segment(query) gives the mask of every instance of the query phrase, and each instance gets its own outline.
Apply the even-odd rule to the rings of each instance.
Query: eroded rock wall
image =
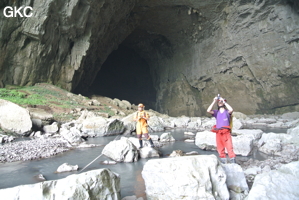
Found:
[[[19,1],[7,0],[0,3],[0,8],[1,12],[0,19],[0,24],[1,28],[0,35],[0,80],[2,86],[5,84],[28,85],[32,85],[39,82],[48,82],[62,87],[69,90],[73,90],[77,87],[82,88],[91,84],[93,77],[98,71],[101,65],[112,50],[116,48],[121,42],[134,28],[134,20],[128,15],[135,5],[136,0],[130,0],[126,1],[118,0],[100,0],[96,1],[76,0],[63,1],[57,0],[49,0],[41,1],[25,0]],[[33,9],[33,16],[28,18],[5,18],[3,14],[3,10],[5,6],[31,6]]]
[[[0,86],[7,84],[32,85],[38,82],[49,82],[72,91],[85,92],[92,83],[108,55],[121,44],[133,49],[145,59],[150,67],[152,80],[156,91],[156,110],[174,116],[185,115],[196,116],[205,115],[206,109],[214,96],[219,93],[228,100],[235,110],[248,114],[261,113],[281,113],[299,109],[299,100],[295,95],[299,90],[298,44],[299,38],[299,3],[294,0],[225,1],[215,0],[208,1],[190,0],[183,1],[115,0],[100,0],[96,1],[76,0],[63,1],[53,0],[38,1],[28,0],[19,1],[5,0],[0,3],[1,13],[6,5],[14,6],[29,5],[33,7],[33,18],[5,18],[0,14]]]

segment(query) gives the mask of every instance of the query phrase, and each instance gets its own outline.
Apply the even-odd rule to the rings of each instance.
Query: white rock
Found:
[[[209,131],[204,131],[202,132],[197,132],[195,139],[195,143],[200,149],[207,150],[216,150],[216,133]]]
[[[160,117],[154,116],[150,116],[150,119],[148,121],[148,126],[149,132],[153,132],[162,131],[164,130],[164,126],[163,121]]]
[[[78,165],[70,165],[67,163],[65,163],[61,165],[57,168],[56,172],[59,173],[65,172],[76,171],[78,170]]]
[[[143,158],[149,158],[156,157],[160,157],[159,152],[155,149],[148,146],[144,147],[139,150],[140,157]]]
[[[291,113],[286,113],[281,115],[281,118],[284,119],[290,119],[294,120],[299,118],[299,112],[289,112]]]
[[[223,169],[217,159],[214,155],[204,155],[200,156],[189,156],[172,158],[158,159],[154,159],[147,161],[143,168],[142,175],[145,182],[147,197],[149,199],[169,200],[182,199],[229,199],[229,193],[226,184],[226,175]]]
[[[216,125],[216,120],[213,116],[213,118],[208,118],[203,121],[202,122],[202,126],[204,129],[211,130],[214,125]]]
[[[178,117],[174,119],[174,123],[176,127],[182,127],[180,128],[184,127],[187,127],[188,123],[191,121],[189,117],[183,116],[182,117]]]
[[[187,155],[198,155],[200,154],[196,151],[193,151],[185,153]]]
[[[264,144],[259,148],[259,152],[260,151],[266,154],[274,154],[281,151],[282,150],[282,146],[281,141],[280,139],[270,139],[272,140],[267,140],[265,144]]]
[[[195,136],[196,134],[192,132],[184,132],[184,136],[185,135]]]
[[[241,129],[239,130],[234,130],[234,133],[238,135],[251,135],[254,139],[255,140],[260,139],[263,133],[263,131],[259,129]]]
[[[244,173],[241,167],[237,164],[224,164],[223,167],[227,177],[226,180],[226,184],[228,188],[228,189],[232,190],[237,193],[241,193],[243,192],[248,193],[249,190]]]
[[[122,139],[112,141],[106,145],[102,152],[102,154],[103,154],[115,161],[120,162],[136,162],[138,159],[138,152],[136,147],[128,138],[122,137],[120,138]]]
[[[136,115],[136,111],[135,113],[133,113],[121,119],[122,123],[123,122],[125,129],[123,134],[125,135],[129,135],[130,134],[134,131],[135,131],[136,127],[136,122],[133,120]]]
[[[179,150],[175,150],[168,156],[171,157],[179,157],[184,156],[184,155],[183,151]]]
[[[232,131],[235,132],[233,131],[238,130],[242,128],[243,128],[243,126],[242,122],[238,119],[234,117],[233,118],[233,126],[232,124],[233,128]]]
[[[43,127],[43,131],[46,133],[54,133],[58,132],[59,129],[58,124],[57,122],[53,122],[51,125],[47,125]]]
[[[49,200],[76,199],[90,199],[113,200],[120,200],[120,180],[119,175],[112,172],[108,169],[100,169],[79,174],[75,174],[59,180],[50,181],[46,181],[34,184],[17,186],[12,188],[2,189],[0,191],[0,196],[5,199],[32,200],[38,200],[45,199]]]
[[[172,133],[163,133],[160,137],[160,142],[174,142],[175,140],[171,134]]]
[[[162,119],[163,121],[163,126],[166,128],[174,128],[175,127],[174,120],[176,118],[170,117],[168,118]]]
[[[196,141],[193,139],[187,139],[183,141],[189,143],[194,143]]]
[[[11,102],[1,99],[0,100],[0,124],[1,128],[5,131],[18,133],[19,134],[25,134],[30,131],[31,131],[32,126],[32,122],[28,111],[25,109]]]
[[[270,172],[259,174],[256,176],[252,187],[250,191],[248,196],[248,200],[260,200],[264,199],[279,200],[285,199],[292,200],[298,199],[299,193],[299,161],[297,161],[284,165],[277,170],[271,170]]]
[[[256,166],[256,167],[249,168],[244,171],[245,174],[248,175],[255,175],[261,173],[262,169],[261,171],[261,168]]]
[[[68,127],[66,128],[65,126],[59,130],[61,131],[59,132],[61,136],[71,144],[74,145],[78,145],[83,142],[84,142],[83,138],[81,137],[81,133],[80,131],[75,128],[77,127]],[[68,128],[70,129],[67,129]]]
[[[129,101],[123,100],[122,101],[122,102],[125,108],[126,109],[130,110],[131,108],[131,103]]]

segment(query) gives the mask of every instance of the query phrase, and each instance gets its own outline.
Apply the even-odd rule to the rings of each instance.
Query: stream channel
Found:
[[[105,145],[114,140],[116,136],[89,138],[87,143],[92,144],[102,144],[101,146],[92,148],[83,148],[71,150],[52,157],[38,160],[28,161],[23,161],[8,163],[0,163],[0,189],[12,187],[19,185],[31,184],[39,182],[33,177],[41,173],[47,180],[54,180],[64,178],[69,175],[79,173],[77,172],[54,173],[61,164],[66,163],[73,165],[78,165],[80,170],[93,160],[100,155]],[[150,159],[140,159],[136,162],[132,163],[118,163],[115,165],[108,165],[100,164],[100,161],[111,160],[104,156],[102,156],[91,164],[81,173],[91,170],[103,168],[108,168],[117,173],[120,174],[121,180],[120,184],[121,186],[121,197],[135,195],[138,197],[142,197],[146,200],[144,181],[141,174],[144,164]],[[184,142],[184,140],[190,138],[190,136],[185,136],[184,132],[189,130],[181,129],[174,129],[161,132],[150,133],[153,135],[160,135],[165,132],[171,132],[176,141],[171,143],[167,143],[159,149],[162,155],[161,159],[165,158],[175,150],[181,150],[186,153],[187,152],[196,151],[201,155],[209,155],[211,154],[218,155],[216,151],[205,151],[200,149],[193,143]],[[260,160],[264,160],[267,156],[257,151],[248,157],[237,156],[237,159],[247,159],[251,158]],[[264,132],[283,132],[280,130],[276,130],[272,129]],[[149,158],[153,160],[158,158]]]

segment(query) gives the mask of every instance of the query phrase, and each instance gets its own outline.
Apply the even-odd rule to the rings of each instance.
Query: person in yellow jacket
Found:
[[[142,134],[144,135],[146,139],[150,142],[152,148],[154,145],[151,138],[150,137],[148,133],[148,126],[147,121],[148,121],[150,117],[148,113],[144,111],[144,105],[140,103],[138,106],[138,110],[133,120],[137,122],[136,127],[136,133],[139,140],[140,147],[138,148],[142,148],[143,147]]]

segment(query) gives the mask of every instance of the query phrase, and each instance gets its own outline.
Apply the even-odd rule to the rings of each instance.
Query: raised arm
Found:
[[[217,101],[217,97],[216,96],[213,100],[213,101],[209,107],[208,106],[207,112],[213,115],[214,113],[214,111],[212,109],[214,105]]]

